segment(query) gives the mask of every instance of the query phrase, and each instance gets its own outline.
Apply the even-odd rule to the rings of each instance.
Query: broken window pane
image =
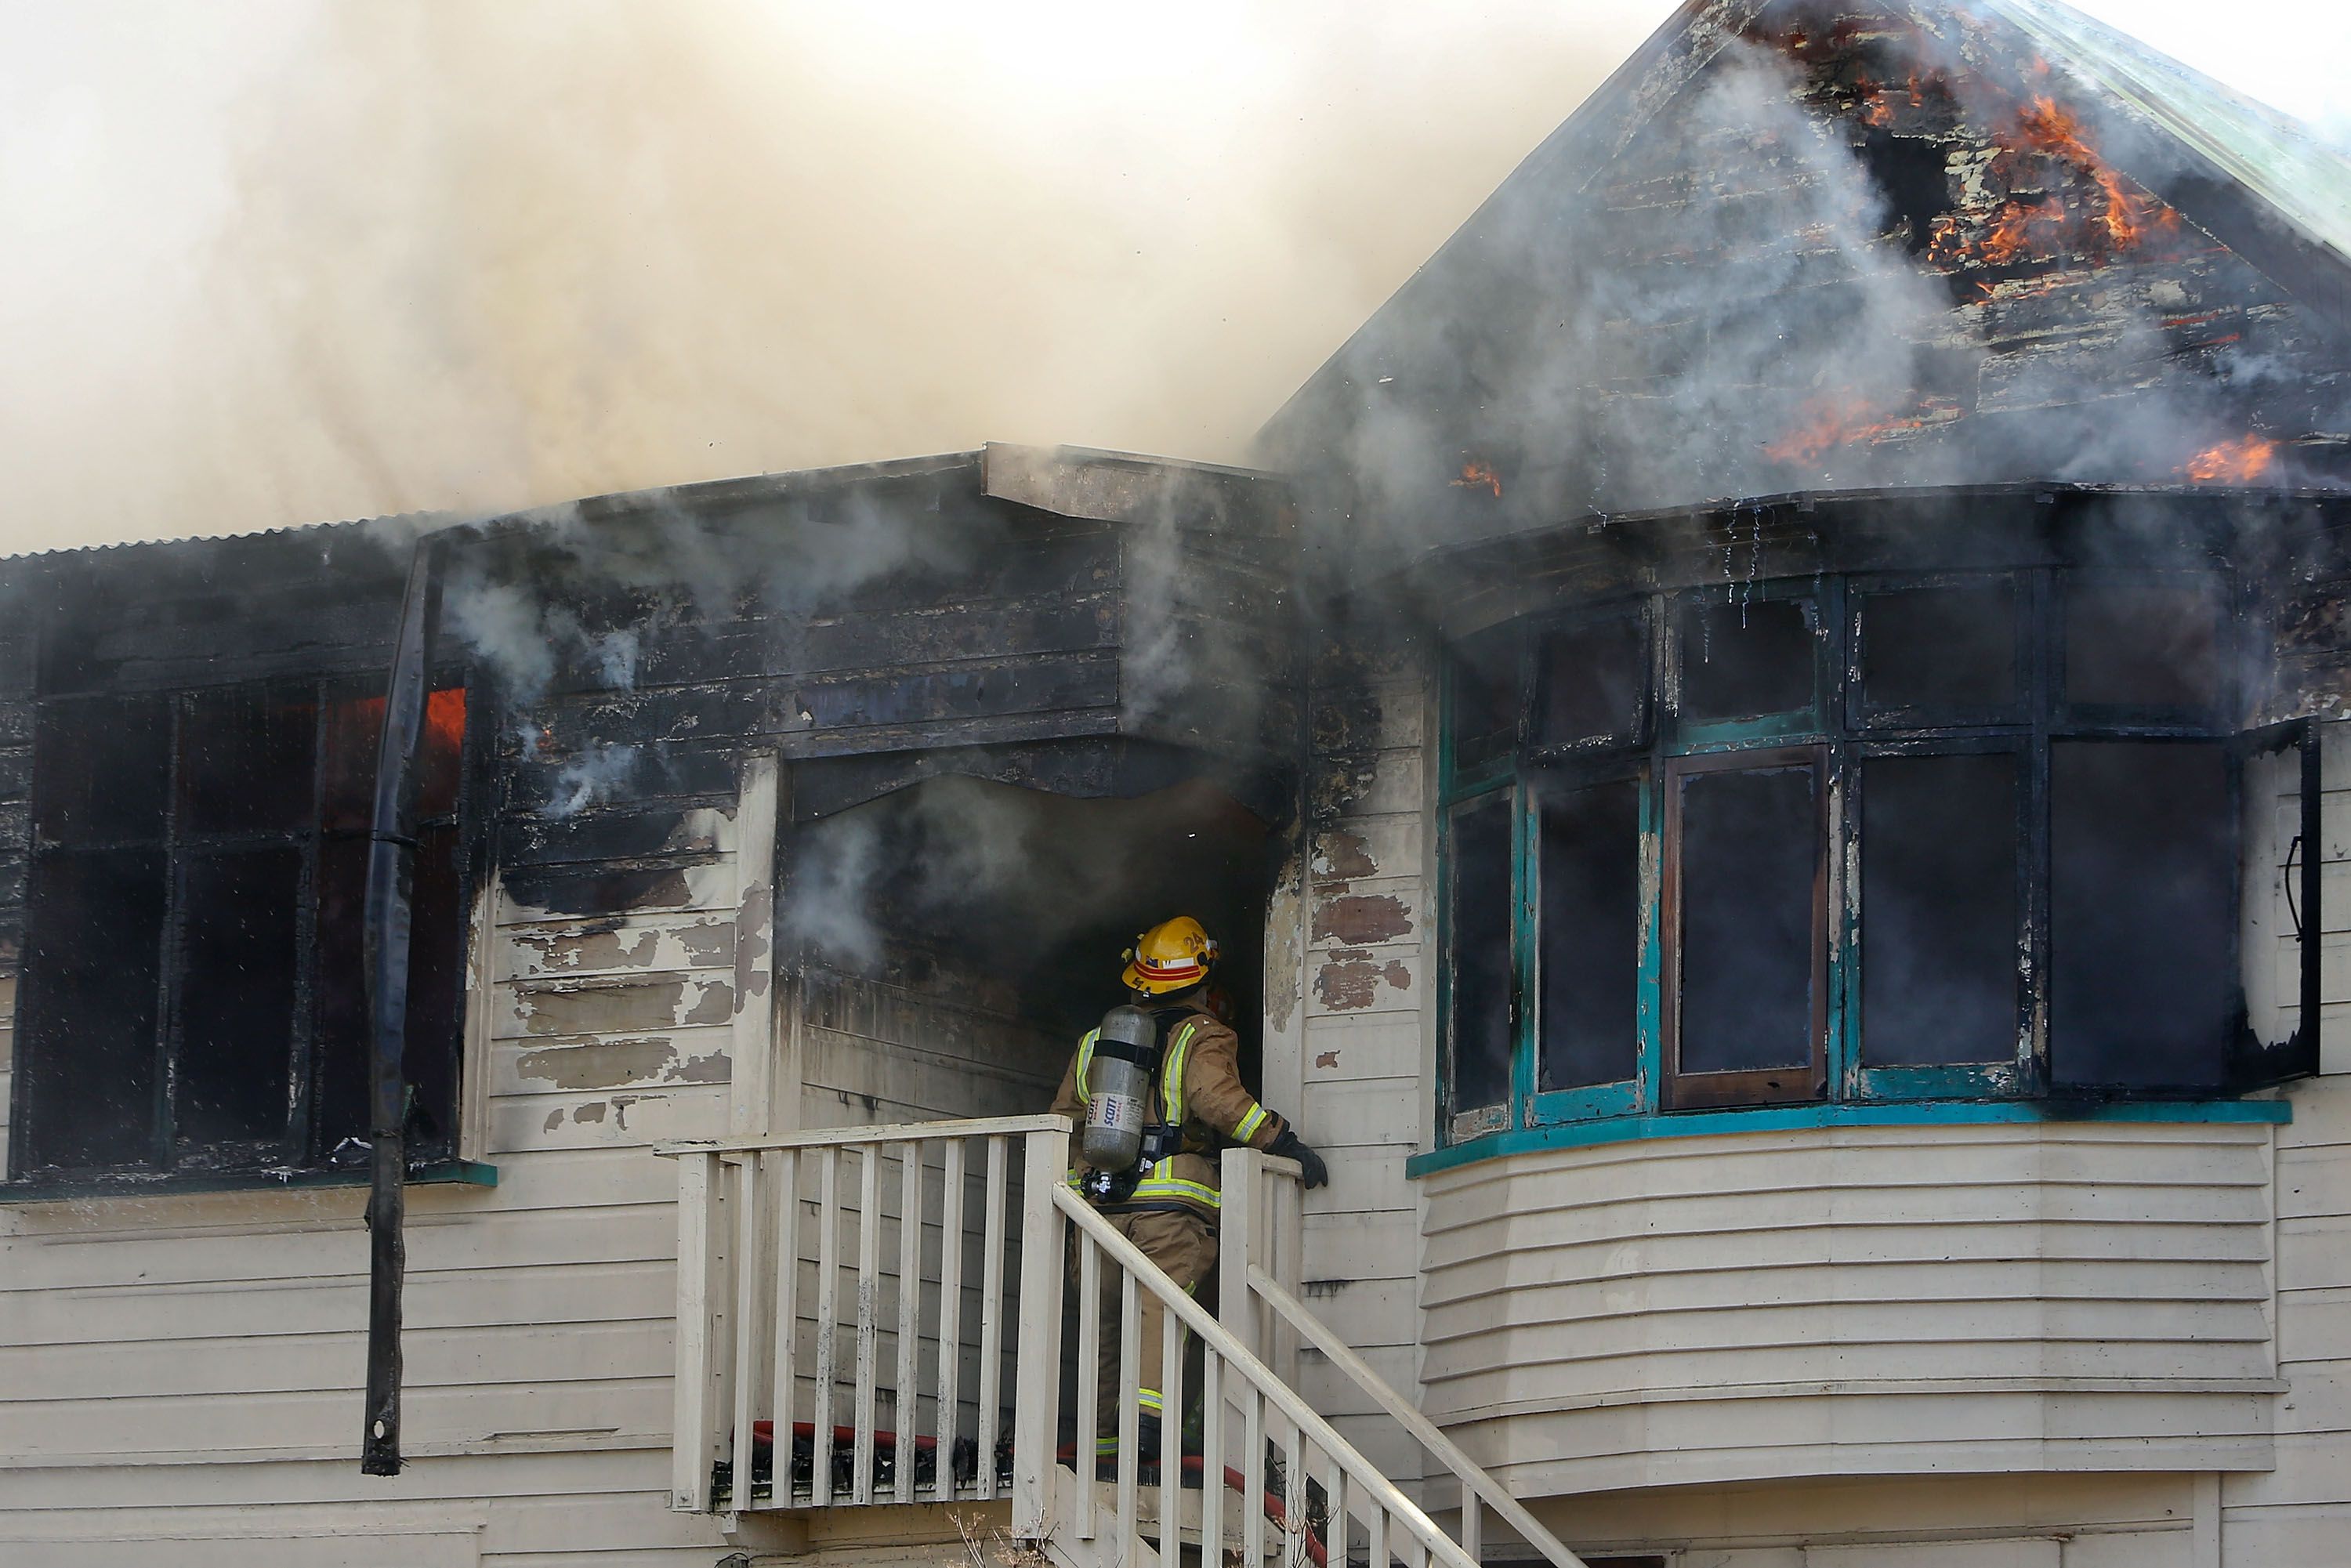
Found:
[[[319,851],[316,929],[314,1031],[314,1144],[318,1157],[337,1164],[364,1163],[363,1151],[343,1147],[347,1139],[366,1137],[369,1121],[368,1093],[370,1038],[364,961],[363,908],[370,845],[363,838],[328,841]]]
[[[170,765],[171,719],[168,700],[161,697],[110,697],[52,701],[41,705],[35,747],[35,797],[38,840],[66,845],[160,840],[164,834]]]
[[[288,1125],[302,852],[291,847],[187,857],[183,873],[174,1127],[183,1155],[200,1145],[282,1141]]]
[[[381,695],[347,696],[329,701],[324,727],[320,805],[322,825],[330,832],[369,830],[372,821],[374,783],[384,708]],[[415,813],[420,820],[454,815],[458,802],[466,716],[466,694],[464,688],[443,688],[428,695],[415,776]]]
[[[403,1073],[413,1093],[409,1127],[411,1158],[448,1157],[456,1152],[457,1082],[465,989],[464,961],[468,926],[463,907],[463,862],[459,835],[455,826],[439,826],[420,831],[412,896],[412,939]]]
[[[308,690],[241,686],[200,693],[189,700],[183,726],[179,767],[180,832],[194,834],[288,831],[308,823],[313,810],[314,702]]]
[[[412,938],[404,1071],[414,1098],[410,1125],[412,1157],[444,1157],[455,1153],[457,1081],[465,996],[463,967],[469,931],[463,906],[463,848],[457,829],[445,824],[421,831],[411,894]],[[372,1048],[371,1019],[366,1001],[362,919],[369,847],[362,840],[327,842],[320,851],[317,930],[315,1140],[319,1156],[332,1163],[364,1163],[363,1152],[345,1142],[368,1136]]]
[[[2051,1067],[2055,1082],[2072,1084],[2199,1086],[2219,1084],[2232,1018],[2234,838],[2225,754],[2220,745],[2103,741],[2054,742],[2051,760],[2052,886]]]
[[[2217,582],[2209,579],[2121,577],[2087,573],[2074,576],[2066,584],[2064,642],[2065,695],[2068,705],[2205,713],[2218,702],[2221,666],[2223,603]]]
[[[160,849],[47,854],[37,860],[31,881],[31,908],[21,1052],[26,1081],[25,1167],[87,1168],[143,1167],[153,1162],[158,1072],[156,1022],[166,885],[165,859]]]
[[[1452,663],[1451,729],[1457,767],[1489,760],[1509,751],[1516,741],[1520,689],[1518,628],[1513,624],[1468,637],[1456,648]]]
[[[1861,666],[1865,707],[1879,721],[1954,722],[2006,713],[2015,706],[2018,689],[2015,585],[2003,579],[1982,583],[1869,592],[1863,601]]]
[[[1813,702],[1815,639],[1811,622],[1812,606],[1801,601],[1758,599],[1750,601],[1684,601],[1677,617],[1681,716],[1689,720],[1718,721],[1793,712],[1809,708]]]
[[[1511,1053],[1510,994],[1511,986],[1511,814],[1507,793],[1456,813],[1451,831],[1449,937],[1452,1089],[1449,1103],[1456,1112],[1504,1103],[1510,1099]]]
[[[1626,779],[1546,800],[1541,812],[1541,1040],[1539,1087],[1544,1091],[1621,1082],[1635,1076],[1638,1054],[1637,1000],[1640,909],[1639,861],[1639,783]]]
[[[2262,1080],[2294,1072],[2299,1063],[2311,1061],[2315,1030],[2304,1032],[2302,1013],[2303,967],[2305,956],[2302,847],[2305,825],[2302,785],[2306,739],[2299,727],[2289,726],[2254,741],[2242,757],[2240,789],[2240,971],[2251,1044],[2275,1058],[2262,1064],[2241,1063],[2246,1073]],[[2283,1051],[2299,1033],[2304,1037],[2297,1051]]]
[[[1552,631],[1541,639],[1538,654],[1540,694],[1536,714],[1534,742],[1538,747],[1596,748],[1638,743],[1649,678],[1646,622],[1635,613]]]
[[[1686,1073],[1805,1068],[1814,1058],[1818,939],[1814,912],[1823,832],[1814,766],[1807,760],[1768,768],[1687,773],[1679,778],[1679,909],[1677,1071]],[[1793,1092],[1802,1081],[1792,1076],[1785,1087]]]
[[[320,808],[321,826],[329,832],[369,831],[372,822],[373,786],[384,708],[381,695],[331,698],[327,705],[322,732]]]
[[[2012,1061],[2016,1056],[2019,813],[2017,758],[2009,753],[1955,756],[1881,758],[1865,763],[1861,788],[1863,1056],[1871,1066],[1913,1066]]]

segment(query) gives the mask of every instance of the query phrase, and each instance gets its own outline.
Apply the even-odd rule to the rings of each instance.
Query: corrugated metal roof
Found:
[[[2000,16],[2030,37],[2051,64],[2150,120],[2262,198],[2303,234],[2351,264],[2351,162],[2315,139],[2303,125],[2056,0],[1977,0],[1986,12]]]

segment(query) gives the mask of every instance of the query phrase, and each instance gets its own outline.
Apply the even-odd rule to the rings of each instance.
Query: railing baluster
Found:
[[[711,1458],[706,1437],[712,1370],[709,1337],[709,1196],[717,1157],[705,1153],[680,1156],[678,1210],[679,1238],[676,1284],[677,1371],[674,1388],[672,1507],[680,1511],[707,1511],[710,1504]]]
[[[1474,1491],[1465,1485],[1462,1490],[1461,1527],[1459,1541],[1465,1552],[1474,1559],[1482,1559],[1483,1521],[1481,1504]]]
[[[992,1499],[997,1495],[996,1449],[998,1433],[1002,1351],[1001,1330],[1008,1151],[1005,1134],[988,1136],[982,1269],[981,1350],[978,1424],[978,1498]]]
[[[1284,1450],[1283,1480],[1283,1509],[1289,1531],[1302,1538],[1305,1493],[1303,1469],[1303,1428],[1295,1419],[1285,1416],[1288,1435]]]
[[[883,1150],[879,1144],[863,1146],[859,1198],[855,1363],[852,1501],[859,1506],[871,1503],[873,1496],[879,1314],[879,1248],[882,1222],[879,1174]]]
[[[1097,1243],[1081,1232],[1078,1238],[1079,1259],[1077,1311],[1079,1324],[1075,1428],[1074,1471],[1079,1478],[1078,1537],[1082,1540],[1095,1539],[1095,1511],[1100,1446],[1101,1253]]]
[[[765,1271],[760,1268],[759,1185],[756,1162],[747,1156],[725,1162],[734,1171],[735,1224],[733,1309],[735,1312],[731,1413],[732,1430],[731,1508],[745,1512],[753,1507],[754,1420],[760,1377],[759,1333]]]
[[[1245,1568],[1262,1568],[1265,1531],[1266,1437],[1264,1427],[1265,1395],[1253,1385],[1244,1385],[1248,1391],[1244,1397],[1244,1496],[1240,1518],[1243,1531]]]
[[[1323,1461],[1322,1479],[1325,1493],[1326,1526],[1325,1543],[1332,1561],[1344,1563],[1347,1560],[1349,1528],[1346,1508],[1346,1471],[1335,1456],[1326,1451],[1321,1455]]]
[[[1181,1568],[1182,1477],[1181,1451],[1184,1424],[1183,1329],[1176,1313],[1162,1312],[1162,1340],[1160,1480],[1160,1568]]]
[[[838,1183],[839,1148],[824,1148],[819,1165],[819,1258],[811,1458],[811,1503],[824,1507],[832,1501],[831,1473],[838,1318]]]
[[[1220,1359],[1213,1346],[1204,1345],[1201,1396],[1203,1413],[1203,1471],[1201,1491],[1201,1533],[1200,1562],[1204,1564],[1221,1564],[1222,1502],[1226,1488],[1224,1475],[1224,1396],[1220,1375]]]
[[[1118,1446],[1116,1468],[1116,1541],[1122,1557],[1137,1532],[1138,1449],[1138,1408],[1136,1396],[1139,1384],[1140,1347],[1138,1282],[1135,1275],[1122,1265],[1119,1270],[1120,1290],[1120,1344],[1118,1393]]]
[[[893,1496],[898,1502],[914,1501],[919,1399],[917,1375],[920,1327],[922,1233],[922,1145],[910,1141],[899,1145],[902,1182],[898,1274],[897,1351],[894,1400]]]
[[[777,1314],[774,1330],[771,1448],[771,1497],[777,1508],[792,1506],[791,1458],[794,1446],[793,1415],[796,1389],[797,1351],[797,1291],[800,1252],[800,1218],[798,1194],[798,1157],[792,1150],[760,1155],[762,1172],[769,1174],[776,1204],[774,1221],[776,1253],[774,1295]]]
[[[1063,1275],[1062,1220],[1052,1193],[1065,1176],[1069,1155],[1067,1134],[1051,1132],[1029,1134],[1025,1147],[1012,1489],[1014,1537],[1040,1539],[1049,1531],[1053,1511],[1051,1491],[1058,1479],[1054,1448],[1060,1424],[1061,1282]]]
[[[1370,1568],[1389,1568],[1386,1529],[1387,1516],[1386,1510],[1374,1500],[1365,1497],[1359,1483],[1353,1483],[1353,1490],[1364,1503],[1364,1518],[1367,1535],[1367,1563]]]
[[[965,1139],[954,1137],[946,1139],[943,1161],[942,1242],[937,1373],[936,1445],[934,1495],[940,1501],[951,1500],[956,1496],[953,1470],[953,1456],[960,1427],[959,1386],[963,1298],[962,1283],[965,1197]]]

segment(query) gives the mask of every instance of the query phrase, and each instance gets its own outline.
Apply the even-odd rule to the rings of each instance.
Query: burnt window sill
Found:
[[[35,1178],[0,1184],[0,1205],[176,1196],[189,1194],[363,1187],[370,1186],[369,1171],[361,1167],[142,1175],[114,1175]],[[404,1186],[451,1185],[495,1187],[499,1178],[496,1166],[481,1162],[451,1159],[419,1163],[411,1166]]]

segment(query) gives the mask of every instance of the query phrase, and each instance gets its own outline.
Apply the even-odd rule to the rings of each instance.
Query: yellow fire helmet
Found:
[[[1125,956],[1128,960],[1122,977],[1128,988],[1150,995],[1164,994],[1196,984],[1207,977],[1208,966],[1217,956],[1217,946],[1196,920],[1187,915],[1172,918],[1144,933]]]

